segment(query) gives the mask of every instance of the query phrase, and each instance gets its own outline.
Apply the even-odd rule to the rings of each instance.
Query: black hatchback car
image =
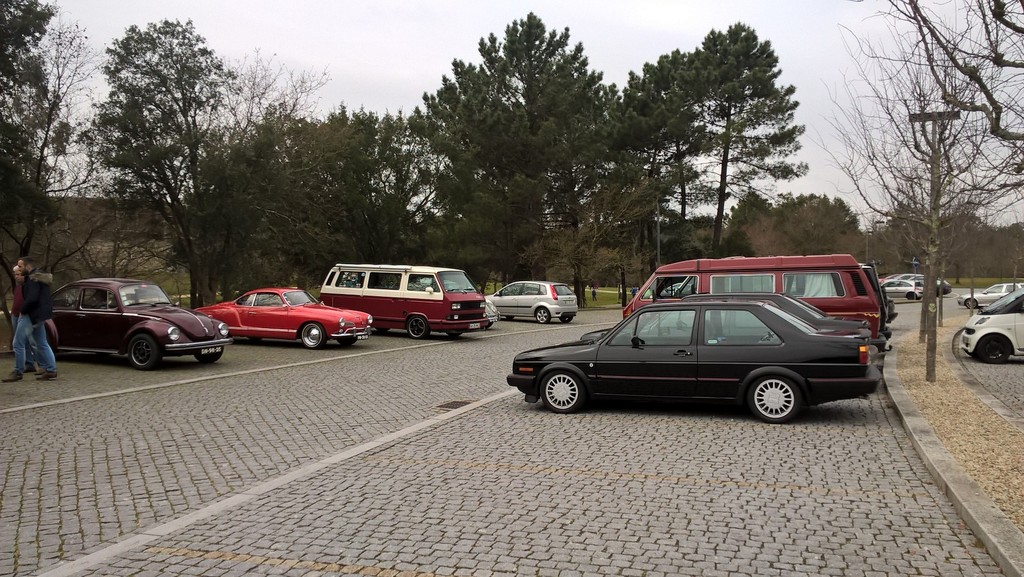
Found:
[[[684,400],[739,404],[745,403],[758,418],[769,423],[784,423],[794,418],[804,406],[868,395],[876,390],[882,374],[869,360],[869,339],[859,330],[821,330],[772,305],[759,301],[722,300],[707,302],[677,302],[645,306],[598,337],[518,353],[506,382],[524,392],[527,403],[541,400],[548,409],[562,414],[578,411],[590,399],[657,400]]]

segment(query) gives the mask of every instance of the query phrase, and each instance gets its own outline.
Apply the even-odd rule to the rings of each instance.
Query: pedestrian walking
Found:
[[[15,332],[14,348],[15,356],[15,370],[2,382],[14,382],[22,379],[26,364],[26,348],[30,346],[30,336],[35,338],[35,359],[37,364],[45,369],[42,374],[37,375],[36,380],[57,380],[57,370],[55,357],[47,341],[44,322],[52,317],[52,303],[51,292],[52,274],[36,268],[33,258],[27,256],[20,259],[23,264],[22,271],[25,276],[22,287],[23,299],[21,307],[21,316]]]
[[[24,280],[23,263],[20,258],[13,270],[14,280],[13,294],[14,298],[11,311],[12,329],[12,351],[13,349],[13,333],[15,333],[21,316],[21,308],[23,301],[23,286]],[[37,371],[35,360],[34,347],[34,340],[30,339],[30,346],[26,350],[25,372],[43,373],[41,366]]]
[[[597,298],[597,283],[593,283],[595,284],[591,285],[591,289],[592,301],[596,302]]]

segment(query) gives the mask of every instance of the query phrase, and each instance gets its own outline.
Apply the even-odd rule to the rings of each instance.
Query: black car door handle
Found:
[[[693,353],[687,350],[680,349],[682,350],[675,351],[674,356],[692,356]]]

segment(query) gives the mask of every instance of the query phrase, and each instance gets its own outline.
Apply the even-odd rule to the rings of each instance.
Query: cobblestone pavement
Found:
[[[495,334],[413,348],[392,350],[13,412],[1,418],[3,490],[0,506],[0,575],[59,574],[63,562],[95,551],[97,563],[82,568],[81,575],[475,575],[1000,575],[932,482],[884,395],[810,408],[794,423],[776,427],[755,421],[744,409],[602,403],[578,415],[554,415],[511,394],[397,438],[387,436],[445,414],[444,403],[483,399],[508,390],[504,382],[513,354],[526,348],[567,340],[621,317],[614,311],[583,312],[572,325],[543,327],[530,323],[502,323]],[[144,533],[146,542],[104,555],[115,540]],[[319,466],[264,491],[267,481],[314,464]],[[139,372],[112,366],[106,379],[132,381]],[[345,453],[376,438],[388,441],[361,452]],[[214,515],[181,519],[220,506]]]

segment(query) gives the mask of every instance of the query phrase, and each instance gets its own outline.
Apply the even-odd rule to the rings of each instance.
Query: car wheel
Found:
[[[965,300],[964,304],[967,309],[972,309],[976,308],[978,304],[976,299],[970,298],[969,298]]]
[[[572,316],[566,315],[568,316],[563,316],[558,319],[563,323],[568,323],[572,321],[574,317]]]
[[[410,316],[406,322],[406,331],[409,336],[414,339],[423,339],[430,335],[430,328],[425,318],[421,316]]]
[[[1009,340],[1001,335],[990,334],[985,336],[980,339],[975,348],[976,358],[984,362],[992,364],[1001,364],[1006,362],[1012,353],[1012,346]]]
[[[906,299],[911,300],[911,301],[916,300],[917,296],[916,293],[912,292],[908,292],[905,296]]]
[[[303,325],[300,329],[300,340],[303,346],[308,349],[318,349],[323,347],[326,343],[328,339],[324,328],[321,324],[314,322]]]
[[[222,356],[224,351],[222,350],[214,353],[202,354],[195,354],[194,356],[198,362],[206,364],[213,363],[219,360]]]
[[[556,371],[547,375],[542,379],[541,394],[544,405],[550,410],[557,413],[571,413],[580,410],[587,400],[586,391],[580,377],[572,373],[564,371]]]
[[[357,340],[357,338],[351,337],[341,338],[337,339],[337,343],[342,346],[350,346],[354,344]]]
[[[776,376],[768,376],[760,379],[751,386],[747,395],[747,403],[751,411],[762,421],[775,424],[784,423],[794,418],[800,411],[802,407],[802,399],[800,391],[790,380]]]
[[[159,363],[162,357],[161,351],[154,338],[148,334],[141,333],[136,335],[130,340],[128,348],[129,359],[134,368],[141,370],[150,370],[156,367]]]
[[[551,319],[551,315],[547,308],[542,307],[538,307],[535,312],[534,315],[538,323],[543,324],[547,324]]]

